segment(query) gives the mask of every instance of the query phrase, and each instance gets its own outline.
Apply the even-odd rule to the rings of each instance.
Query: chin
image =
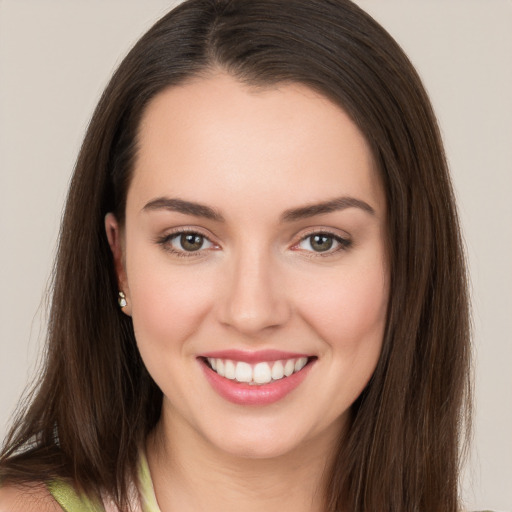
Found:
[[[296,442],[292,439],[270,439],[253,436],[252,438],[231,439],[227,442],[217,443],[218,448],[230,456],[238,458],[260,460],[271,459],[275,459],[293,454],[301,443]]]
[[[323,426],[316,424],[309,424],[298,425],[300,418],[295,418],[295,425],[288,422],[279,421],[275,418],[269,421],[251,421],[249,426],[246,421],[238,424],[231,424],[225,428],[209,433],[208,442],[218,450],[225,453],[229,456],[244,459],[265,460],[292,457],[296,454],[303,454],[305,450],[311,450],[313,454],[319,452],[331,451],[336,445],[343,428],[344,417],[340,417],[328,425]]]

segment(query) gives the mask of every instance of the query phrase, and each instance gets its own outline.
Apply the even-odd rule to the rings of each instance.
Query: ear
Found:
[[[122,308],[123,312],[129,316],[131,316],[131,303],[128,283],[124,260],[124,245],[121,230],[118,222],[113,213],[108,213],[105,217],[105,229],[109,245],[113,255],[114,264],[120,292],[124,293],[127,305]]]

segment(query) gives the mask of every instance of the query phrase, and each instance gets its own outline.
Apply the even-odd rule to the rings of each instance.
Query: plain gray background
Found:
[[[0,0],[0,427],[0,437],[6,431],[8,420],[26,383],[32,378],[44,336],[45,314],[44,292],[52,266],[62,208],[70,175],[90,115],[114,68],[136,39],[175,2],[158,0]],[[464,478],[464,498],[468,509],[512,510],[512,95],[512,1],[506,0],[358,0],[359,4],[374,16],[399,41],[417,67],[432,98],[442,128],[459,203],[471,272],[474,321],[476,408],[474,445]]]

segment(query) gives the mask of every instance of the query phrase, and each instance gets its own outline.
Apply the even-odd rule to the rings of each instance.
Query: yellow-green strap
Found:
[[[89,499],[82,495],[78,494],[72,485],[60,480],[56,480],[46,484],[50,493],[65,512],[105,512],[104,507],[100,504]],[[139,466],[139,490],[143,512],[160,512],[156,499],[148,463],[143,450],[140,455]]]
[[[144,452],[141,450],[139,464],[139,491],[142,503],[141,503],[143,512],[161,512],[157,502],[152,482],[151,476],[147,459]]]
[[[105,512],[104,507],[100,504],[89,499],[82,495],[78,494],[71,484],[61,481],[53,481],[46,484],[47,487],[50,493],[65,512]]]

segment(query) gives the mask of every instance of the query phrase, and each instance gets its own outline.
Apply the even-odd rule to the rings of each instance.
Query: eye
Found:
[[[212,245],[206,237],[197,233],[182,233],[174,236],[171,240],[171,245],[174,249],[178,250],[182,250],[188,252],[194,252],[203,249],[207,248]]]
[[[167,235],[156,241],[170,252],[180,256],[191,256],[191,253],[198,253],[201,251],[217,247],[207,237],[200,233],[192,231],[184,231]]]
[[[346,249],[351,245],[351,241],[330,233],[313,233],[305,237],[298,243],[296,247],[303,250],[311,252],[332,254],[340,250]]]

